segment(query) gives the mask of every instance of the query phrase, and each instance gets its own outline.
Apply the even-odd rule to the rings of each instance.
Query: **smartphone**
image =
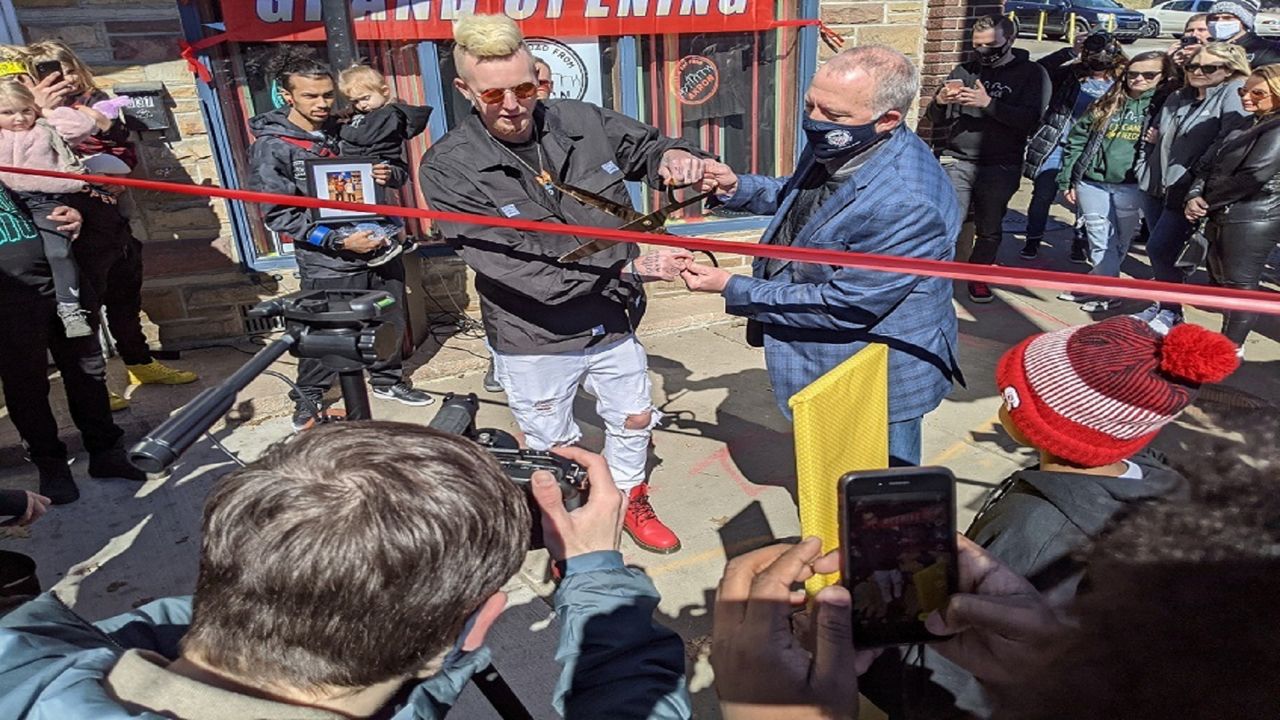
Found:
[[[52,74],[62,72],[62,67],[60,62],[55,60],[39,62],[35,65],[35,69],[37,80],[42,80]]]
[[[1193,35],[1185,35],[1180,38],[1180,45],[1184,47],[1201,44],[1200,43],[1199,39]]]
[[[942,467],[914,467],[847,473],[839,483],[842,580],[852,595],[853,633],[855,644],[860,648],[928,642],[943,639],[925,630],[924,621],[933,611],[943,608],[958,586],[954,475]]]
[[[966,86],[963,79],[947,79],[944,84],[949,91],[955,92],[960,90]]]

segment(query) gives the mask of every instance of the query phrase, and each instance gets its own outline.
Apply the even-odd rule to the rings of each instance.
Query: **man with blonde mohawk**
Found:
[[[650,503],[645,473],[651,432],[661,416],[652,404],[646,352],[633,333],[645,308],[644,282],[674,280],[693,259],[686,250],[662,249],[641,255],[633,243],[618,243],[570,262],[558,260],[586,241],[570,234],[535,233],[468,222],[439,222],[440,229],[475,273],[485,331],[494,359],[496,379],[506,391],[509,405],[531,448],[541,450],[577,443],[582,435],[572,410],[579,385],[595,396],[606,434],[604,453],[618,486],[630,497],[624,528],[638,545],[651,552],[670,553],[680,549],[679,538],[659,520]],[[534,60],[515,22],[502,15],[471,15],[454,26],[455,89],[473,105],[473,112],[426,153],[420,167],[421,188],[432,210],[607,228],[619,228],[625,220],[578,200],[584,191],[630,207],[625,181],[646,180],[652,188],[687,185],[702,179],[705,153],[684,142],[660,136],[659,130],[609,110],[574,100],[540,101]]]

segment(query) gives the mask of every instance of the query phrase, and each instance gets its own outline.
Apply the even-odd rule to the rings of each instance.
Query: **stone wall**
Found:
[[[181,32],[176,0],[14,0],[15,9],[27,42],[54,38],[67,44],[96,72],[104,89],[136,83],[163,83],[172,101],[172,121],[176,128],[167,141],[152,137],[142,138],[138,146],[140,163],[136,176],[193,183],[218,182],[207,132],[199,110],[195,82],[184,61],[178,59]],[[132,193],[134,232],[144,242],[183,240],[211,241],[231,237],[223,203],[156,193]],[[217,245],[229,262],[233,262],[229,243]]]
[[[929,3],[925,0],[875,0],[869,1],[823,0],[820,4],[820,19],[845,39],[845,47],[874,43],[885,44],[901,51],[918,64],[921,60],[925,42],[924,19]],[[819,61],[825,61],[835,52],[824,43],[819,42]]]

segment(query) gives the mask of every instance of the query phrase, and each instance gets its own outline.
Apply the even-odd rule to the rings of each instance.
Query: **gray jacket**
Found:
[[[458,218],[437,221],[437,227],[476,275],[475,283],[488,342],[499,352],[544,354],[577,351],[614,342],[630,335],[643,315],[645,296],[641,284],[619,276],[624,265],[640,253],[635,243],[616,243],[595,254],[569,263],[557,259],[586,240],[573,234],[535,233]],[[627,221],[559,193],[548,194],[521,165],[519,160],[490,135],[474,111],[423,155],[419,170],[420,187],[431,210],[485,217],[559,223],[614,229]],[[625,181],[645,181],[655,190],[664,187],[658,172],[664,152],[678,148],[706,158],[707,154],[685,141],[663,137],[657,129],[610,110],[574,100],[539,102],[534,114],[549,171],[556,180],[630,208],[631,200]]]
[[[249,150],[250,173],[247,184],[251,190],[287,195],[314,197],[315,193],[307,180],[307,160],[341,157],[336,127],[327,128],[316,136],[294,125],[288,118],[290,109],[286,107],[261,114],[250,120],[249,127],[255,139]],[[304,279],[340,277],[367,270],[367,262],[373,255],[330,249],[309,243],[308,239],[317,228],[335,226],[343,223],[319,222],[310,209],[287,205],[262,204],[264,222],[268,228],[292,240],[300,274]],[[407,171],[393,163],[388,188],[399,188],[408,178]]]
[[[1195,164],[1214,142],[1249,119],[1250,115],[1243,110],[1238,91],[1244,84],[1244,79],[1234,79],[1208,89],[1203,101],[1198,100],[1194,88],[1186,87],[1172,94],[1165,102],[1155,123],[1159,130],[1158,142],[1149,145],[1137,168],[1138,181],[1141,188],[1150,195],[1165,199],[1166,207],[1181,208],[1193,178],[1191,171]]]
[[[562,665],[553,705],[566,718],[609,718],[613,720],[686,720],[693,715],[686,684],[684,644],[676,634],[652,619],[661,598],[649,578],[639,571],[624,567],[618,552],[596,552],[570,559],[552,602],[561,627],[556,658]],[[81,618],[48,592],[27,603],[0,620],[0,718],[32,720],[157,720],[174,716],[127,708],[111,695],[102,682],[127,650],[147,650],[171,660],[179,656],[179,643],[191,621],[191,598],[164,598],[125,614],[92,624]],[[389,717],[393,720],[442,720],[473,675],[488,666],[492,653],[483,647],[456,657],[441,672],[415,685]]]

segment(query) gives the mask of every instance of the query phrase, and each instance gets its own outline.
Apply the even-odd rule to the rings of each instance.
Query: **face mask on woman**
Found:
[[[1242,29],[1242,23],[1238,20],[1228,20],[1224,21],[1214,21],[1208,23],[1210,33],[1214,39],[1221,41],[1225,41],[1234,37],[1240,33]]]

